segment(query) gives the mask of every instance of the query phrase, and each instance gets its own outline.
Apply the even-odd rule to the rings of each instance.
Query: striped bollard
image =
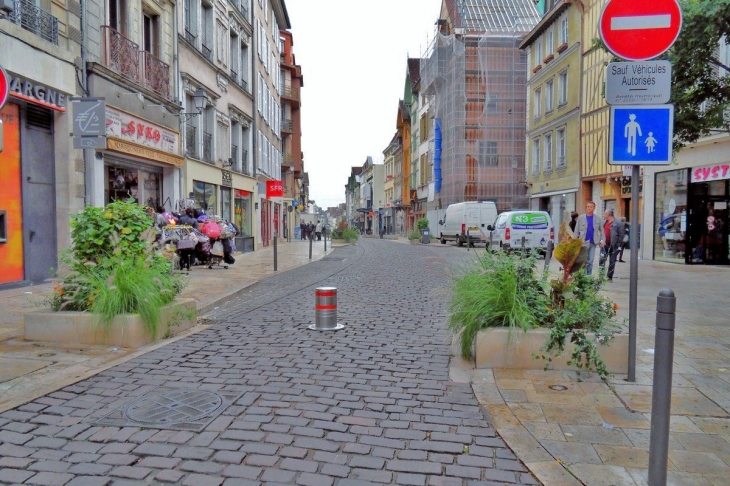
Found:
[[[337,289],[334,287],[320,287],[315,289],[315,323],[307,327],[312,330],[336,330],[343,329],[345,325],[337,323]]]

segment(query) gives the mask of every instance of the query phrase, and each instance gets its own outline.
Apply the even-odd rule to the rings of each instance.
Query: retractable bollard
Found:
[[[277,244],[278,236],[275,236],[273,240],[273,256],[274,272],[278,271],[278,255]]]
[[[313,238],[311,233],[310,232],[309,239],[309,260],[313,259],[312,258],[312,246]]]
[[[312,330],[336,330],[343,329],[345,325],[337,323],[337,289],[334,287],[320,287],[315,289],[315,324],[307,327]]]
[[[545,254],[545,258],[544,271],[548,271],[549,265],[553,255],[554,248],[554,244],[552,240],[549,240],[546,246]]]
[[[663,289],[657,297],[655,344],[652,397],[648,482],[649,486],[664,486],[667,482],[668,447],[670,426],[671,400],[676,300],[674,292],[669,289]]]

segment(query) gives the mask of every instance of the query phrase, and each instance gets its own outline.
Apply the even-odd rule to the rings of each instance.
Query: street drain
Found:
[[[560,385],[553,385],[549,386],[549,388],[555,391],[566,391],[568,388],[566,386]]]
[[[152,428],[181,430],[197,432],[201,431],[243,393],[236,392],[214,391],[190,389],[160,388],[149,392],[126,405],[115,410],[94,423],[100,425],[128,427],[132,426]]]

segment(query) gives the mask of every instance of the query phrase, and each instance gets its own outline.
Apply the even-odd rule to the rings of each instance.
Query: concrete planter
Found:
[[[419,245],[421,244],[421,240],[417,239],[410,239],[410,244],[415,245]]]
[[[332,245],[342,246],[350,244],[344,239],[331,239],[330,241]]]
[[[197,321],[197,307],[194,299],[178,299],[174,302],[162,308],[158,336],[150,336],[145,330],[144,324],[139,315],[128,314],[117,316],[108,327],[108,331],[100,325],[97,317],[87,312],[54,311],[43,309],[26,313],[24,317],[24,339],[28,340],[61,343],[97,345],[110,345],[135,349],[186,330],[194,326]]]
[[[518,330],[511,332],[504,328],[497,328],[479,332],[476,339],[476,368],[539,369],[543,369],[546,363],[541,359],[533,359],[532,354],[539,354],[540,350],[546,343],[550,333],[549,329],[536,329],[523,332]],[[628,372],[628,334],[616,334],[608,344],[599,346],[599,353],[610,373],[624,374]],[[554,358],[550,365],[550,369],[559,370],[576,370],[574,366],[569,366],[567,362],[574,347],[570,342],[570,334],[562,357]]]

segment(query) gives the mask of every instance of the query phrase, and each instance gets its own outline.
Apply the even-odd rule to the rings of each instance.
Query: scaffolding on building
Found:
[[[434,196],[427,209],[442,209],[453,203],[467,201],[496,201],[499,211],[527,207],[525,160],[527,54],[518,48],[521,41],[540,20],[540,16],[532,0],[446,0],[448,17],[446,21],[448,36],[438,32],[423,57],[421,72],[422,89],[430,104],[434,128],[430,135],[429,161],[434,169]]]

